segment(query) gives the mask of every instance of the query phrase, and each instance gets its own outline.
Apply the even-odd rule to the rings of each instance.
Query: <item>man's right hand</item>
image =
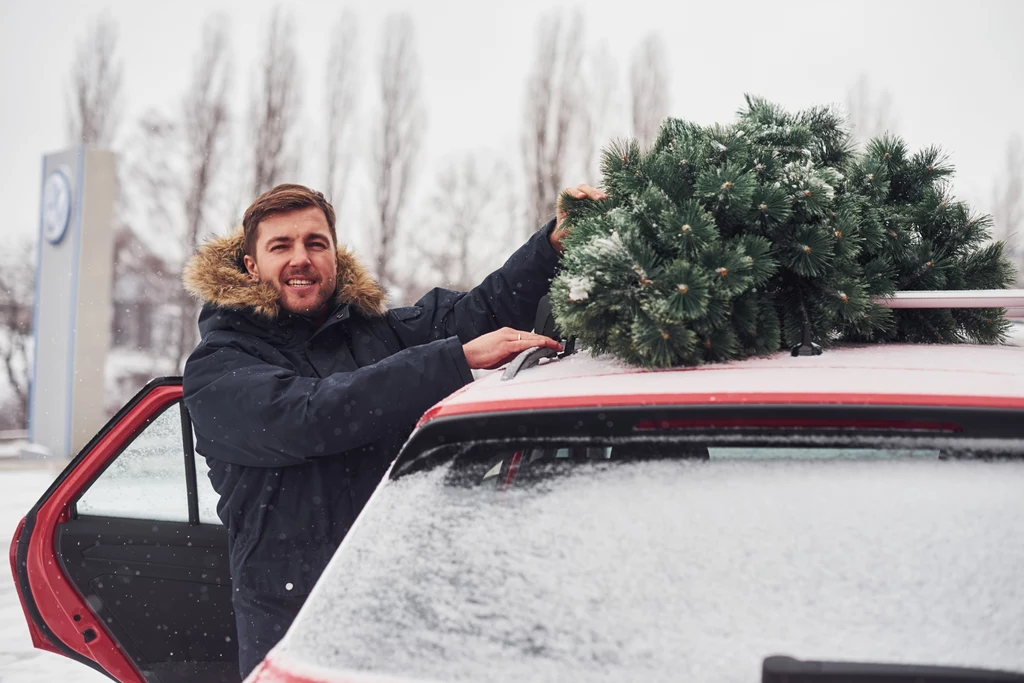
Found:
[[[506,327],[481,336],[462,346],[470,369],[494,369],[510,361],[523,351],[533,347],[546,347],[558,351],[562,350],[562,345],[553,339],[543,335],[521,331]]]

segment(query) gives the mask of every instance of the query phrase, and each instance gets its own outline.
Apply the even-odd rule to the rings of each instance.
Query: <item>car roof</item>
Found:
[[[488,374],[439,403],[425,414],[420,424],[442,417],[503,411],[554,408],[684,404],[819,403],[886,405],[935,405],[1024,409],[1024,347],[957,344],[875,344],[827,348],[822,355],[794,357],[785,351],[767,357],[665,370],[646,370],[632,367],[607,356],[595,357],[584,351],[520,371],[513,379],[503,379],[501,371]]]

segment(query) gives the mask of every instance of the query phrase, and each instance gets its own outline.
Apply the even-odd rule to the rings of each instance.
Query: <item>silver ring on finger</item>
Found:
[[[522,335],[523,334],[519,333],[517,339],[517,341],[521,341],[522,337]]]

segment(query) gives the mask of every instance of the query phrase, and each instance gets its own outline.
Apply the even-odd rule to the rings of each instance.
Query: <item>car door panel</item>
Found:
[[[209,525],[196,526],[166,522],[81,517],[61,526],[58,543],[65,572],[76,586],[87,587],[86,594],[98,598],[90,603],[121,648],[136,662],[145,662],[148,669],[163,669],[158,679],[163,683],[196,679],[204,665],[211,674],[209,680],[231,680],[213,672],[223,670],[237,678],[237,658],[226,540],[222,528]],[[174,664],[201,663],[175,672]]]
[[[219,524],[199,524],[191,427],[181,403],[180,378],[153,381],[128,404],[67,467],[27,516],[11,550],[16,580],[35,643],[103,671],[116,680],[143,683],[238,681],[237,654],[228,567],[226,530]],[[184,467],[190,467],[187,521],[159,521],[102,516],[77,516],[74,502],[155,419],[167,411],[181,409]]]

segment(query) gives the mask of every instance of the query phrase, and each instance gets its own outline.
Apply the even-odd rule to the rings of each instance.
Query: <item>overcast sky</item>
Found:
[[[628,54],[647,32],[659,31],[669,49],[671,81],[670,114],[703,123],[730,122],[749,91],[793,108],[824,103],[845,104],[850,87],[864,74],[876,91],[889,90],[897,129],[915,147],[938,142],[949,152],[958,169],[954,190],[984,212],[991,210],[992,185],[1005,169],[1004,147],[1013,133],[1024,134],[1024,0],[942,0],[858,2],[756,0],[655,2],[594,0],[580,7],[585,12],[588,42],[609,51],[618,65],[619,103],[625,113]],[[228,18],[237,74],[234,89],[237,115],[244,115],[255,62],[273,3],[269,0],[229,0],[164,2],[79,0],[0,0],[0,202],[5,208],[3,232],[25,238],[37,232],[41,155],[67,145],[64,97],[75,46],[98,13],[106,9],[119,25],[126,109],[120,142],[127,141],[138,115],[149,108],[174,108],[184,90],[204,19],[213,11]],[[428,123],[417,186],[420,195],[430,187],[431,173],[445,157],[465,151],[486,151],[519,168],[518,139],[525,79],[531,60],[537,21],[553,3],[525,2],[375,0],[347,3],[304,0],[287,4],[295,16],[299,57],[304,78],[304,153],[311,154],[320,140],[323,74],[332,26],[346,6],[360,19],[364,83],[371,81],[380,25],[389,11],[408,10],[415,21]],[[297,181],[317,184],[320,166],[314,164]],[[509,194],[514,179],[494,178],[494,191]],[[245,151],[236,144],[234,155],[241,161]]]

